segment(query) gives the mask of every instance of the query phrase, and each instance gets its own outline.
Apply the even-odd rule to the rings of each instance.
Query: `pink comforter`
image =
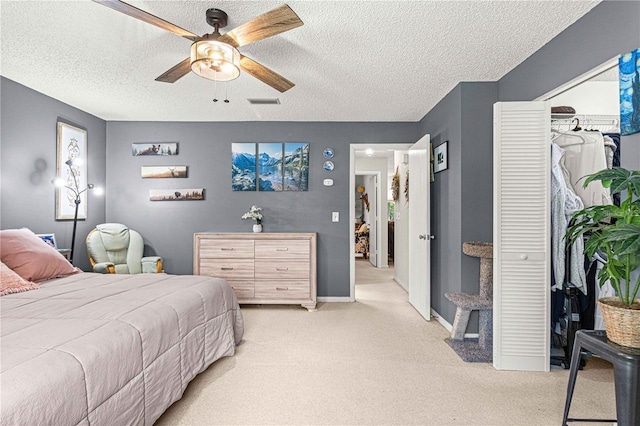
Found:
[[[106,275],[84,273],[41,283],[41,289],[4,296],[0,300],[1,320],[1,403],[0,424],[5,425],[151,425],[175,401],[180,399],[190,380],[219,358],[233,354],[244,333],[243,319],[234,293],[225,280],[201,276],[177,276],[160,274]]]

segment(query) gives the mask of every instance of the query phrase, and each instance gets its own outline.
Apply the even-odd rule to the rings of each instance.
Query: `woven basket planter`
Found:
[[[640,309],[632,309],[614,306],[609,303],[620,300],[615,297],[605,297],[596,301],[602,310],[604,321],[608,339],[620,345],[635,348],[640,348]],[[634,304],[640,304],[640,299],[635,299]]]

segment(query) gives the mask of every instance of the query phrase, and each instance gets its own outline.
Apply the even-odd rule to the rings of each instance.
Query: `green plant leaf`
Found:
[[[604,184],[606,182],[610,189],[612,195],[631,188],[633,193],[636,197],[640,195],[640,171],[630,171],[620,167],[615,167],[611,169],[605,169],[587,176],[583,184],[583,188],[593,181],[600,181]]]

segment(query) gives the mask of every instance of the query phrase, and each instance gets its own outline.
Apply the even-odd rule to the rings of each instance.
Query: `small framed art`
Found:
[[[445,142],[434,148],[434,173],[437,173],[447,169],[448,167],[448,141]]]
[[[54,233],[50,233],[46,234],[35,234],[39,237],[47,244],[55,249],[57,249],[57,245]]]

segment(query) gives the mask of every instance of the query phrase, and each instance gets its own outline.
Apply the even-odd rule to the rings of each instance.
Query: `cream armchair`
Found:
[[[163,273],[161,257],[155,256],[143,257],[144,243],[140,234],[124,225],[117,223],[104,223],[96,226],[88,235],[86,239],[87,250],[91,264],[95,273],[137,274],[142,273]]]

